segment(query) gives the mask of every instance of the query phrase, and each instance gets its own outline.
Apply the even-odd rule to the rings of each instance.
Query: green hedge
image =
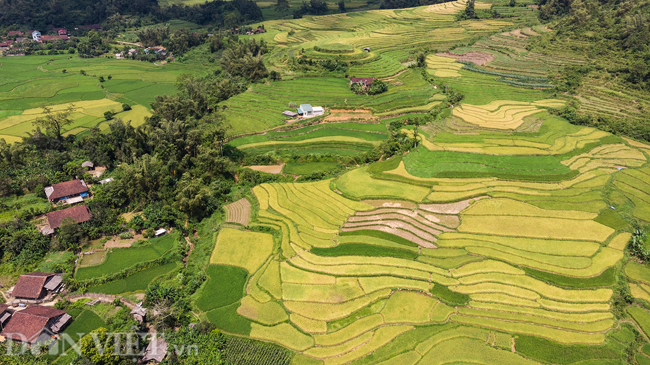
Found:
[[[360,229],[362,230],[350,231],[344,231],[340,232],[340,236],[368,236],[383,239],[407,246],[414,247],[419,247],[419,245],[413,242],[401,237],[386,232],[366,229]]]
[[[329,248],[324,248],[312,247],[311,252],[317,255],[324,256],[370,256],[391,257],[409,259],[416,259],[419,255],[414,252],[397,248],[393,248],[359,243],[349,243],[345,244],[340,244],[337,246]]]

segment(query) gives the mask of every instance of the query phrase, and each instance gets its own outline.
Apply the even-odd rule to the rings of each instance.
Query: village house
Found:
[[[153,362],[155,363],[159,363],[163,361],[167,353],[168,345],[162,337],[155,335],[155,336],[148,345],[145,351],[142,359],[142,363],[149,363]]]
[[[317,106],[313,107],[309,104],[301,104],[297,110],[298,115],[299,115],[304,118],[309,118],[321,115],[324,113],[324,108]]]
[[[35,272],[26,274],[20,276],[16,284],[11,292],[11,296],[17,299],[30,300],[41,300],[49,294],[52,293],[56,293],[61,289],[62,283],[62,274]]]
[[[65,311],[56,309],[51,307],[35,305],[30,306],[23,310],[17,311],[13,314],[0,334],[5,338],[30,344],[43,343],[49,342],[54,336],[62,331],[72,318]]]
[[[11,46],[13,43],[13,41],[12,40],[8,40],[6,41],[0,42],[0,51],[8,50]]]
[[[92,218],[92,214],[89,209],[85,204],[76,206],[52,212],[46,214],[48,225],[41,230],[42,233],[48,235],[53,234],[56,229],[60,227],[62,223],[66,218],[70,218],[78,223],[82,223],[87,221]]]
[[[39,30],[35,30],[31,32],[33,40],[39,42],[41,41],[41,32],[37,31]]]
[[[142,302],[139,302],[130,313],[133,317],[134,319],[140,323],[144,323],[146,319],[146,308],[142,307]]]
[[[20,31],[9,31],[7,34],[8,37],[12,37],[15,36],[19,37],[24,35],[24,32]]]
[[[351,77],[350,80],[350,87],[354,84],[358,84],[360,85],[365,89],[369,88],[372,84],[375,79],[374,77],[366,78],[359,78]]]
[[[2,303],[0,303],[0,332],[4,329],[14,312],[10,307],[9,305]]]
[[[66,201],[72,198],[78,197],[82,198],[81,201],[85,198],[89,196],[87,184],[82,180],[76,179],[60,183],[54,184],[43,189],[49,201],[53,203],[56,203],[60,201]],[[69,204],[71,202],[66,202]]]
[[[87,169],[88,170],[94,170],[94,163],[90,161],[86,161],[81,164],[82,167]]]

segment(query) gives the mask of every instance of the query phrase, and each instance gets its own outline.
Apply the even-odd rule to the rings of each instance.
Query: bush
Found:
[[[131,232],[127,231],[128,232],[123,232],[119,234],[119,238],[122,239],[130,239],[134,238],[134,236]]]

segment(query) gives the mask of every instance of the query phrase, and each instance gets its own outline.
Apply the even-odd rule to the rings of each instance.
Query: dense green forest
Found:
[[[122,23],[127,23],[133,26],[152,24],[163,22],[173,19],[180,19],[204,25],[232,27],[241,23],[260,21],[263,17],[260,9],[255,2],[249,0],[213,1],[195,5],[173,5],[169,7],[161,7],[157,0],[138,0],[134,1],[124,0],[115,1],[109,0],[93,1],[85,0],[55,1],[51,2],[36,0],[1,0],[0,5],[0,27],[47,29],[62,27],[74,28],[81,25],[98,24],[104,24],[109,26],[118,26]],[[136,23],[131,17],[136,18]]]

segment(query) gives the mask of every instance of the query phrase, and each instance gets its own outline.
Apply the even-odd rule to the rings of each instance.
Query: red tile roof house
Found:
[[[74,220],[78,223],[82,223],[87,221],[92,218],[92,214],[89,208],[85,204],[76,206],[52,212],[46,214],[46,218],[48,222],[48,227],[46,227],[41,231],[45,234],[53,234],[55,229],[59,228],[61,224],[66,218],[70,218]]]
[[[0,332],[6,326],[9,320],[14,312],[15,311],[11,310],[9,305],[2,303],[0,303]]]
[[[11,318],[6,326],[0,334],[7,339],[24,342],[29,344],[44,343],[49,342],[53,335],[60,333],[64,327],[68,324],[72,317],[64,311],[49,307],[34,305],[27,308],[21,311],[16,311]]]
[[[77,180],[73,180],[55,184],[49,186],[44,189],[46,195],[49,201],[55,203],[61,200],[66,200],[73,197],[80,196],[83,198],[88,196],[88,188],[86,184],[83,180],[75,179]]]
[[[44,298],[48,293],[55,292],[61,288],[62,280],[62,274],[35,272],[25,275],[21,275],[13,289],[11,295],[17,299],[34,300],[39,300]]]
[[[374,77],[368,78],[356,78],[352,77],[351,79],[350,77],[350,86],[351,86],[356,83],[360,84],[361,85],[365,88],[367,88],[371,86],[375,78]]]

